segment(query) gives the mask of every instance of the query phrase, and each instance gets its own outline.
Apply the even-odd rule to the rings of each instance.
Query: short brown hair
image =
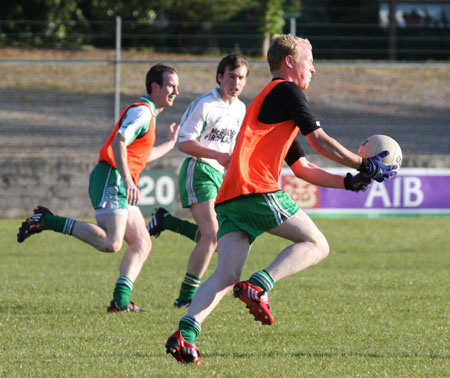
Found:
[[[152,90],[151,86],[153,82],[155,82],[160,86],[164,85],[163,84],[164,78],[164,73],[166,72],[173,73],[177,73],[176,69],[160,63],[158,63],[150,68],[146,76],[146,89],[148,94],[151,94]]]
[[[216,77],[216,81],[220,86],[220,83],[218,79],[219,74],[223,76],[225,72],[225,70],[227,66],[232,70],[242,66],[246,66],[247,68],[247,77],[249,73],[249,70],[248,63],[245,57],[239,54],[230,54],[222,58],[222,59],[219,63],[217,68]]]
[[[275,35],[268,50],[267,55],[267,59],[269,66],[271,72],[273,72],[281,67],[281,63],[286,56],[291,55],[297,60],[300,58],[301,50],[299,45],[304,44],[312,49],[311,43],[306,39],[294,36],[291,34],[282,34],[278,35]]]

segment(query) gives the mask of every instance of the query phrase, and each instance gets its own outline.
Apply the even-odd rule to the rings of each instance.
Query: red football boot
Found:
[[[238,298],[246,304],[250,311],[254,316],[256,320],[260,321],[264,324],[269,325],[273,324],[274,319],[270,311],[269,299],[266,291],[256,286],[251,284],[247,281],[242,281],[234,285],[233,292],[234,290],[234,296]]]
[[[165,344],[166,348],[166,353],[170,353],[178,362],[183,363],[193,363],[200,366],[201,362],[199,359],[200,353],[195,345],[188,342],[184,339],[180,331],[178,330],[172,335],[168,339]]]

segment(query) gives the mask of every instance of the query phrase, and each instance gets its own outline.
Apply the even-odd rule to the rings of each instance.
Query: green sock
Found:
[[[186,315],[180,320],[179,325],[179,329],[183,337],[186,341],[190,343],[195,344],[195,340],[198,335],[200,334],[201,330],[201,325],[194,317]]]
[[[76,221],[74,219],[53,215],[45,215],[42,220],[43,228],[45,230],[53,230],[53,231],[65,234],[72,235],[73,229]]]
[[[199,236],[199,229],[197,224],[175,217],[170,214],[164,218],[162,223],[164,230],[170,230],[174,232],[178,233],[187,237],[195,242],[198,242]]]
[[[188,273],[186,273],[184,280],[182,283],[178,299],[178,301],[182,302],[190,300],[193,298],[200,285],[201,281],[201,279],[195,276]]]
[[[270,274],[266,270],[262,270],[255,273],[250,277],[249,282],[250,283],[268,292],[272,289],[274,285],[274,281]]]
[[[113,294],[113,298],[119,307],[123,307],[129,304],[130,302],[130,298],[131,292],[133,288],[133,283],[128,277],[124,276],[120,276],[116,282],[116,283]]]

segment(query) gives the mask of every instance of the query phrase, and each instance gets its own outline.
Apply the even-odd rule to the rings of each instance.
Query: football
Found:
[[[384,135],[373,135],[364,140],[361,144],[358,151],[358,155],[365,158],[371,157],[380,153],[387,150],[391,153],[383,159],[383,163],[387,165],[398,165],[397,172],[400,168],[402,163],[402,152],[400,147],[398,143],[392,138],[388,136]]]

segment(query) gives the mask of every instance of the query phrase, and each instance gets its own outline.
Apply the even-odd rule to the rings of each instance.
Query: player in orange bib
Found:
[[[277,184],[284,160],[288,163],[295,174],[315,184],[358,191],[369,184],[371,178],[381,181],[393,176],[393,166],[386,166],[381,161],[384,154],[365,159],[350,151],[333,138],[326,134],[310,109],[303,91],[307,89],[314,72],[312,48],[308,40],[288,35],[279,35],[272,41],[267,56],[273,79],[251,103],[244,118],[229,166],[216,200],[216,211],[219,225],[218,240],[218,261],[216,270],[198,290],[189,308],[187,315],[180,319],[178,330],[166,340],[166,350],[179,361],[200,364],[200,354],[195,344],[203,322],[227,293],[233,289],[235,296],[245,303],[256,320],[268,325],[275,322],[270,310],[268,294],[277,281],[298,272],[324,259],[329,254],[329,247],[325,237],[312,221]],[[286,239],[293,243],[280,252],[269,266],[255,273],[246,281],[240,281],[242,269],[254,239],[265,231]],[[337,163],[361,171],[354,176],[349,173],[345,178],[328,174],[306,160],[296,139],[299,130],[314,149],[323,156]]]
[[[46,230],[51,230],[76,237],[103,252],[116,252],[121,250],[124,239],[127,243],[128,247],[120,265],[119,277],[116,282],[112,300],[107,308],[107,312],[142,312],[142,309],[130,301],[131,291],[141,269],[151,250],[151,242],[143,215],[137,206],[140,196],[138,180],[147,163],[164,155],[175,147],[179,126],[174,123],[169,126],[167,141],[154,147],[156,137],[155,120],[164,108],[172,106],[178,92],[179,79],[175,69],[162,64],[152,66],[146,76],[147,96],[142,96],[140,101],[133,103],[124,110],[104,145],[100,150],[98,163],[91,173],[89,184],[89,192],[92,204],[95,210],[97,224],[89,223],[55,215],[47,208],[39,206],[34,210],[34,214],[23,222],[17,235],[18,242],[22,242],[31,235]]]

